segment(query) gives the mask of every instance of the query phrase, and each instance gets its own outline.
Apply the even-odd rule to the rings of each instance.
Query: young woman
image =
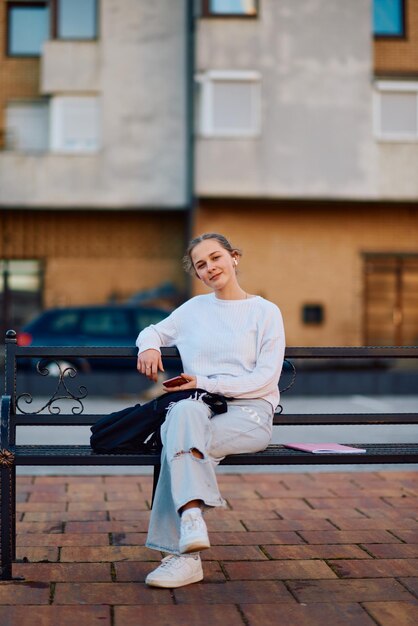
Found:
[[[261,297],[247,293],[238,283],[237,268],[242,253],[223,236],[215,233],[208,233],[191,240],[183,261],[186,270],[196,275],[212,292],[191,298],[160,323],[148,327],[139,334],[136,344],[139,350],[137,367],[140,373],[156,382],[159,371],[164,371],[159,347],[176,345],[180,353],[184,370],[182,384],[169,390],[192,390],[196,388],[223,395],[227,401],[227,412],[216,416],[203,401],[194,398],[179,401],[170,408],[161,430],[163,446],[160,475],[154,499],[146,546],[169,554],[158,567],[146,577],[146,584],[153,586],[174,588],[202,580],[203,574],[199,551],[211,547],[202,513],[205,509],[225,505],[218,488],[215,472],[216,465],[228,454],[261,451],[267,446],[271,438],[273,413],[279,402],[278,383],[283,363],[285,340],[281,313],[277,306]]]

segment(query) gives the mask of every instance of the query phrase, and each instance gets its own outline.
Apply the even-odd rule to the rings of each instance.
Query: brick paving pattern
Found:
[[[18,477],[17,563],[14,567],[14,575],[25,579],[0,584],[0,625],[85,626],[99,623],[103,626],[127,626],[139,624],[197,626],[209,623],[215,626],[325,626],[416,626],[418,622],[418,472],[394,472],[219,475],[219,481],[229,508],[206,514],[213,548],[203,553],[204,582],[173,590],[149,588],[143,582],[147,573],[154,568],[161,555],[144,547],[153,479],[148,476],[96,476]]]

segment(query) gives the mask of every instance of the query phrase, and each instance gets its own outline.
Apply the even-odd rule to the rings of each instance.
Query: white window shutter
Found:
[[[99,148],[99,99],[95,96],[57,96],[52,99],[51,108],[51,151],[55,152],[78,153],[83,153],[96,152]]]
[[[43,152],[48,150],[49,116],[49,111],[48,102],[34,101],[22,102],[9,102],[6,107],[6,149],[27,152]]]

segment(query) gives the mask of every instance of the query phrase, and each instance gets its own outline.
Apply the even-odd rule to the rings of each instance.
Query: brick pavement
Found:
[[[23,576],[24,580],[0,584],[0,625],[5,626],[19,625],[66,626],[130,626],[139,624],[197,626],[205,624],[236,626],[374,626],[415,626],[418,622],[418,472],[396,472],[220,475],[219,481],[230,508],[209,513],[207,519],[213,547],[203,554],[204,582],[175,590],[147,588],[143,581],[146,573],[155,566],[161,555],[144,547],[151,492],[151,476],[96,476],[18,477],[18,562],[14,567],[14,576]]]

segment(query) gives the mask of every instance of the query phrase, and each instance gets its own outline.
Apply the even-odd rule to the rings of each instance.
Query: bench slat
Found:
[[[399,443],[395,444],[348,444],[353,446],[368,449],[366,454],[312,454],[286,448],[282,445],[276,444],[271,444],[262,452],[231,455],[221,462],[225,465],[254,465],[275,464],[282,465],[326,464],[401,463],[418,463],[418,444]],[[17,465],[157,465],[159,461],[159,455],[154,453],[128,454],[98,454],[93,452],[89,446],[74,445],[70,446],[53,445],[45,446],[28,446],[22,445],[14,447]]]
[[[418,424],[418,413],[388,413],[384,414],[368,413],[333,413],[331,414],[276,414],[273,421],[274,425],[359,425],[388,424]],[[58,415],[44,414],[39,415],[35,414],[30,414],[24,415],[19,413],[12,418],[16,426],[30,425],[33,426],[42,426],[53,425],[57,426],[80,425],[91,425],[96,423],[104,415],[92,414],[62,414]]]

